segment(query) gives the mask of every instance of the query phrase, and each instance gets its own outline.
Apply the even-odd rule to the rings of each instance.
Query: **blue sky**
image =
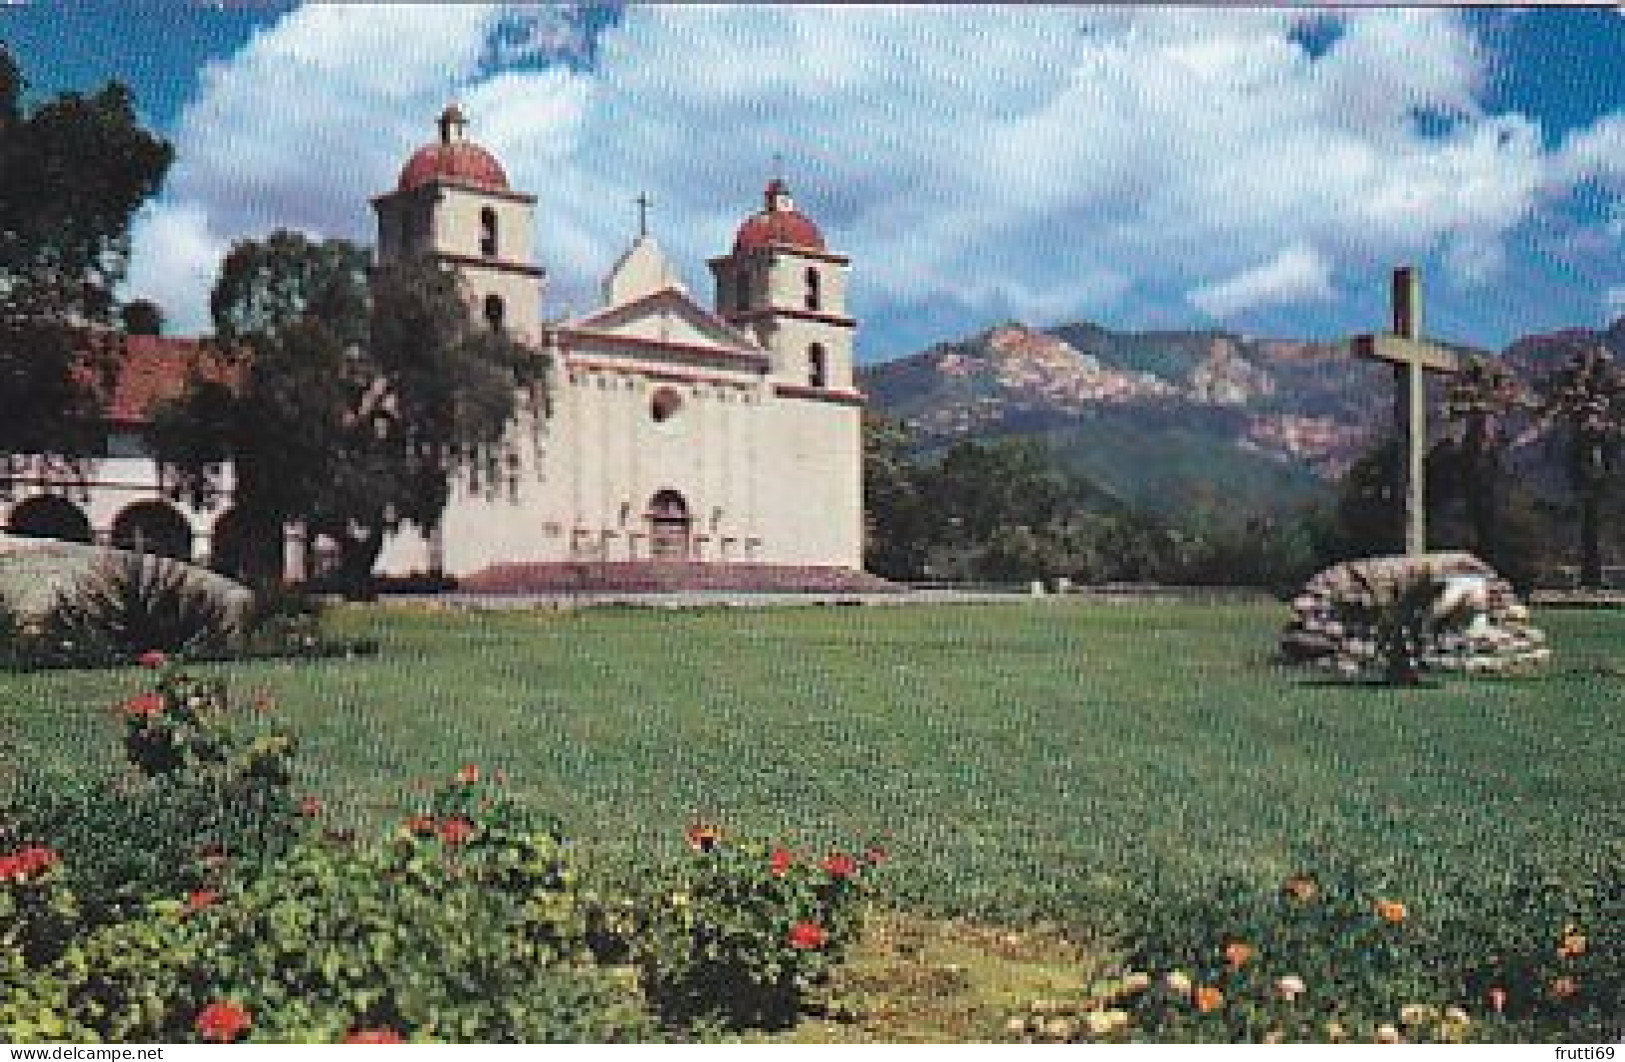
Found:
[[[832,248],[852,255],[863,359],[889,358],[1011,318],[1042,325],[1087,318],[1117,328],[1221,327],[1255,335],[1333,337],[1382,325],[1390,264],[1423,266],[1430,333],[1495,349],[1526,332],[1603,324],[1625,312],[1625,20],[1618,9],[1192,9],[580,6],[164,4],[85,0],[72,4],[0,3],[0,28],[39,95],[121,79],[133,86],[142,116],[177,145],[177,166],[137,223],[129,292],[159,299],[180,332],[205,327],[207,287],[229,242],[283,226],[370,241],[369,197],[387,189],[445,101],[457,97],[516,185],[538,194],[537,255],[553,276],[546,313],[583,312],[595,305],[598,281],[635,232],[637,194],[653,198],[652,226],[695,292],[710,301],[704,258],[724,252],[780,153],[799,205],[820,223]]]

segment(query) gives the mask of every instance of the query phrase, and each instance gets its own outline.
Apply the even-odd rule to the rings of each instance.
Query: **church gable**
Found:
[[[631,341],[646,352],[655,345],[667,345],[687,352],[710,351],[722,356],[745,356],[755,359],[764,357],[764,352],[748,337],[725,323],[694,302],[686,293],[677,288],[664,288],[622,305],[609,307],[567,325],[568,332],[602,342],[622,339]]]

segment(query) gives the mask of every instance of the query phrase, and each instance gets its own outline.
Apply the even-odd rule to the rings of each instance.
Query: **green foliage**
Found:
[[[68,592],[60,596],[42,622],[42,650],[75,659],[103,657],[126,660],[150,650],[180,653],[220,652],[232,638],[235,630],[228,605],[220,596],[194,581],[185,565],[155,555],[127,553],[108,560]]]
[[[1143,582],[1284,587],[1295,584],[1315,569],[1309,522],[1195,512],[1176,522],[1146,509],[1129,508],[1088,480],[1064,468],[1042,445],[1030,439],[1006,438],[993,443],[959,442],[927,465],[910,456],[905,436],[897,426],[871,420],[866,435],[865,483],[868,524],[867,563],[877,573],[900,579],[936,578],[963,581],[1023,582],[1064,577],[1080,583]]]
[[[1581,571],[1581,584],[1587,587],[1601,587],[1602,568],[1602,525],[1605,501],[1613,485],[1625,436],[1625,377],[1606,348],[1600,346],[1579,353],[1541,383],[1541,414],[1559,427],[1570,487],[1579,508]]]
[[[782,1027],[794,1023],[809,990],[824,983],[858,937],[870,862],[838,852],[820,860],[754,843],[736,843],[707,832],[686,868],[645,895],[622,930],[632,957],[642,969],[647,993],[666,1021],[680,1024],[713,1021],[732,1027]]]
[[[16,471],[26,455],[51,453],[80,466],[99,444],[100,387],[106,383],[103,371],[116,350],[116,338],[89,341],[83,325],[109,323],[115,292],[127,266],[129,225],[139,205],[156,191],[172,157],[171,147],[139,126],[129,91],[114,83],[89,96],[67,92],[26,110],[22,104],[23,76],[4,44],[0,42],[0,277],[0,406],[7,414],[0,422],[0,479]]]
[[[357,1029],[388,1028],[413,1039],[465,1042],[603,1042],[646,1038],[652,1030],[627,977],[593,967],[585,947],[585,918],[576,885],[556,834],[521,829],[503,812],[444,818],[422,832],[406,827],[385,843],[365,846],[308,845],[297,850],[249,889],[228,891],[198,919],[209,933],[211,997],[237,1000],[255,1016],[255,1040],[337,1040]],[[453,821],[469,824],[468,835],[446,828]]]
[[[1438,1042],[1574,1039],[1614,1040],[1625,1030],[1618,1008],[1622,945],[1606,927],[1619,915],[1620,881],[1617,872],[1600,879],[1600,889],[1576,896],[1547,883],[1522,881],[1508,887],[1465,879],[1420,903],[1381,884],[1381,871],[1344,868],[1318,875],[1294,874],[1273,897],[1232,880],[1202,890],[1174,887],[1147,897],[1133,919],[1129,966],[1143,976],[1117,988],[1113,1001],[1128,1008],[1136,1031],[1152,1039],[1186,1042],[1311,1042],[1328,1040]]]
[[[198,679],[178,668],[161,664],[154,688],[120,704],[125,760],[135,771],[81,781],[36,773],[25,775],[8,813],[9,832],[20,841],[51,845],[74,869],[74,878],[95,921],[111,921],[153,898],[207,886],[224,858],[245,874],[265,866],[293,841],[298,811],[290,792],[294,742],[263,709],[231,704],[222,681]]]
[[[137,299],[126,304],[120,311],[120,319],[125,332],[130,335],[161,336],[164,330],[165,318],[161,307],[155,302],[145,299]]]

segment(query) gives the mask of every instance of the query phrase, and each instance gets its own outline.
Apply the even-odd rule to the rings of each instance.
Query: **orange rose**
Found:
[[[1377,901],[1375,908],[1377,915],[1383,920],[1391,924],[1399,924],[1406,920],[1408,913],[1406,906],[1402,903],[1385,899]]]
[[[1200,986],[1195,993],[1195,1005],[1201,1013],[1208,1013],[1218,1009],[1223,1006],[1225,1001],[1223,994],[1217,987],[1209,986]]]
[[[693,823],[686,831],[686,838],[690,847],[696,851],[704,853],[708,853],[714,850],[720,842],[721,832],[719,828],[715,826],[701,823]]]
[[[1283,892],[1295,900],[1302,902],[1308,902],[1316,896],[1318,889],[1314,881],[1306,876],[1294,876],[1286,881],[1283,885]]]
[[[1225,946],[1224,953],[1226,963],[1233,970],[1239,970],[1254,956],[1254,949],[1246,943],[1239,941],[1232,941]]]
[[[1552,981],[1549,992],[1552,998],[1559,1001],[1567,999],[1575,995],[1578,991],[1578,983],[1574,978],[1565,976]]]

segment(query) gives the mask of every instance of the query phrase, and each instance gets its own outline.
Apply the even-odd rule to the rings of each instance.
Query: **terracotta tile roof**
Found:
[[[241,367],[230,364],[201,339],[176,337],[126,336],[124,350],[119,359],[118,371],[107,407],[108,419],[117,424],[144,424],[159,404],[182,396],[194,366],[205,379],[234,383],[240,378]]]

